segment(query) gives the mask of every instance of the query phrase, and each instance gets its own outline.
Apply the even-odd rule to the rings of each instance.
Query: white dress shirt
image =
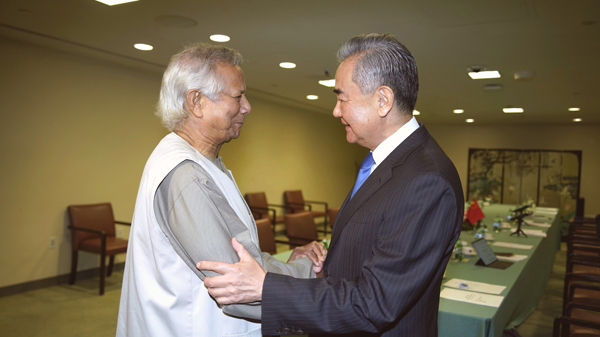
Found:
[[[376,169],[378,165],[384,161],[391,152],[415,131],[420,127],[414,116],[407,123],[400,127],[397,131],[380,143],[374,151],[372,151],[373,155],[374,163],[371,168],[371,173]]]

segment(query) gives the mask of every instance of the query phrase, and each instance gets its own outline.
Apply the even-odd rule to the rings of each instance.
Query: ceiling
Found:
[[[1,0],[0,5],[0,35],[95,56],[161,73],[172,55],[190,42],[208,42],[211,34],[227,34],[232,39],[223,45],[239,50],[246,60],[243,66],[250,95],[260,95],[322,113],[330,113],[336,101],[331,89],[318,84],[317,80],[334,76],[337,65],[334,54],[341,43],[352,36],[363,33],[391,33],[411,50],[419,66],[420,90],[417,108],[421,113],[419,120],[428,123],[463,124],[467,118],[473,118],[477,124],[573,124],[572,119],[578,117],[584,119],[580,124],[600,124],[600,0],[373,0],[369,1],[341,0],[268,1],[264,0],[145,0],[111,7],[92,0]],[[500,71],[501,79],[473,80],[467,75],[467,67],[481,66]],[[170,20],[166,23],[157,18],[165,15],[180,16],[192,19],[198,24],[185,28],[185,21]],[[534,71],[534,79],[516,81],[512,74],[524,70]],[[524,108],[524,114],[504,114],[501,109],[509,106]],[[133,43],[146,43],[155,46],[153,51],[140,51],[133,48]],[[282,69],[278,65],[282,60],[297,63],[296,69]],[[495,91],[484,90],[484,84],[500,84],[503,89]],[[305,98],[310,94],[319,95],[319,100],[310,101]],[[580,107],[580,112],[568,112],[569,107]],[[453,114],[453,109],[465,109],[463,114]]]

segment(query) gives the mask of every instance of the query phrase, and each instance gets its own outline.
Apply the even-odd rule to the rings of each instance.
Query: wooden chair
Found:
[[[595,337],[600,336],[600,308],[592,306],[580,304],[570,304],[566,313],[562,316],[555,318],[553,328],[553,337]]]
[[[263,219],[259,219],[255,221],[257,228],[259,240],[259,244],[262,252],[266,252],[270,254],[276,254],[276,245],[274,235],[271,229],[272,226],[270,221],[267,217]]]
[[[267,203],[266,196],[264,192],[258,192],[254,193],[247,193],[244,197],[256,221],[258,219],[269,218],[271,223],[273,226],[273,233],[275,230],[275,224],[283,223],[284,219],[283,215],[277,215],[277,211],[274,207],[286,209],[286,205],[281,205],[271,204]]]
[[[567,245],[567,273],[572,272],[571,260],[595,260],[600,262],[600,214],[593,218],[577,218],[569,224],[569,230],[566,241]]]
[[[79,250],[97,254],[100,254],[100,285],[99,294],[103,296],[104,292],[105,275],[110,277],[113,267],[115,254],[126,253],[128,240],[115,238],[115,223],[129,226],[132,224],[127,222],[115,221],[111,204],[109,203],[100,203],[102,204],[78,205],[74,205],[68,206],[68,213],[71,225],[67,227],[71,230],[72,252],[72,263],[69,284],[74,285],[77,272],[78,254]],[[108,272],[106,272],[105,260],[106,256],[110,256],[109,261]]]
[[[568,316],[568,308],[570,304],[592,305],[600,307],[600,240],[598,237],[600,226],[600,214],[594,220],[595,224],[586,228],[578,228],[578,224],[571,224],[569,230],[569,234],[567,238],[567,260],[563,294],[563,316]]]
[[[332,230],[335,223],[336,219],[340,209],[340,207],[333,207],[327,209],[327,213],[329,220],[330,226],[331,224]]]
[[[290,249],[307,244],[313,241],[318,241],[318,235],[316,226],[312,214],[308,212],[299,212],[301,213],[287,214],[285,215],[284,220],[286,228],[286,234],[289,240]]]
[[[288,208],[292,209],[292,213],[305,212],[307,211],[311,213],[313,217],[324,217],[324,226],[321,232],[326,233],[330,233],[330,231],[327,231],[327,217],[326,213],[329,205],[325,202],[320,201],[316,201],[304,200],[301,190],[289,190],[284,192],[284,198],[285,204]],[[319,204],[324,205],[324,211],[312,211],[312,204]]]

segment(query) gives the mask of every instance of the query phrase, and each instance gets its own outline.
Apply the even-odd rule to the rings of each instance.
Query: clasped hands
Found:
[[[262,300],[262,291],[266,272],[263,268],[234,237],[231,244],[241,260],[238,263],[230,264],[224,262],[212,261],[200,261],[195,266],[200,270],[210,270],[222,275],[219,276],[209,277],[204,278],[204,284],[208,289],[209,294],[220,304],[245,303],[249,303]],[[304,246],[296,247],[289,258],[288,263],[302,257],[308,257],[313,263],[313,269],[317,274],[321,271],[326,257],[327,251],[321,243],[314,241]]]

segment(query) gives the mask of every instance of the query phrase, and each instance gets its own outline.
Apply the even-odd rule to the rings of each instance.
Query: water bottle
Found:
[[[451,259],[453,261],[458,261],[459,257],[458,244],[460,240],[460,238],[455,244],[455,245],[452,252]]]
[[[500,221],[501,223],[500,217],[501,216],[497,215],[493,224],[493,228],[496,233],[498,233],[500,230]]]

